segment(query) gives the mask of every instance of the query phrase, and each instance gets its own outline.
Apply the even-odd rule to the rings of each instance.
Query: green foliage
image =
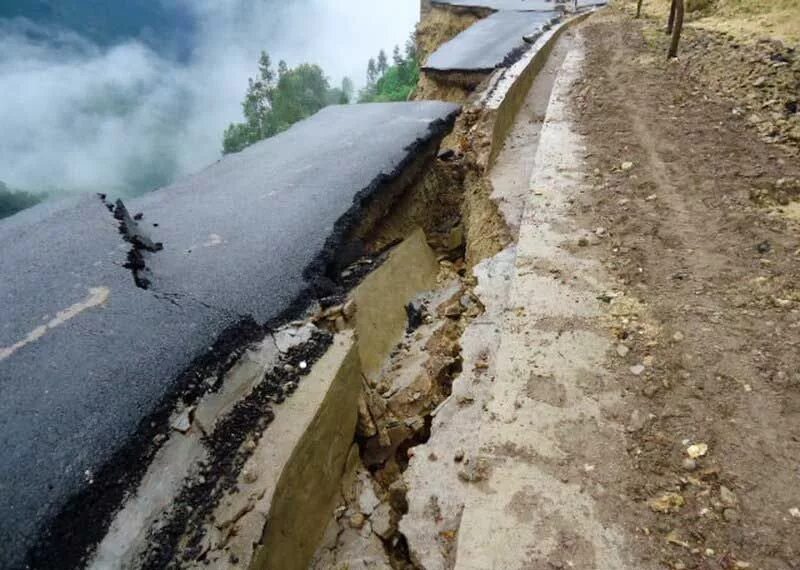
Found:
[[[46,196],[29,193],[22,191],[16,191],[9,188],[2,182],[0,182],[0,219],[8,217],[20,211],[33,206],[43,200]]]
[[[352,91],[352,82],[346,79],[341,88],[332,88],[319,65],[303,64],[291,69],[282,60],[278,66],[277,77],[273,69],[268,55],[263,51],[259,63],[259,76],[255,79],[250,78],[248,90],[242,105],[245,118],[243,123],[232,124],[225,130],[223,141],[223,153],[226,154],[240,151],[256,142],[275,135],[287,129],[293,124],[315,113],[327,105],[349,102],[348,91]]]
[[[359,103],[378,102],[405,101],[409,99],[419,80],[420,70],[414,40],[409,40],[405,47],[405,55],[401,54],[399,46],[395,46],[392,57],[392,66],[388,65],[388,60],[383,49],[379,54],[377,59],[370,59],[367,68],[367,86],[360,92]]]

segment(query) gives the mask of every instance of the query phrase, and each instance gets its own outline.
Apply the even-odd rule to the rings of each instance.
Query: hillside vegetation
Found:
[[[12,189],[0,180],[0,219],[6,218],[18,212],[35,205],[43,200],[45,196]]]
[[[348,104],[353,102],[354,86],[350,78],[345,77],[340,87],[332,87],[322,68],[314,64],[303,64],[290,69],[285,62],[280,61],[276,73],[268,53],[262,52],[259,62],[259,71],[256,77],[251,79],[242,105],[245,122],[230,124],[223,136],[223,154],[238,152],[259,141],[283,132],[293,124],[312,115],[326,106],[336,104]],[[393,52],[391,63],[384,50],[380,51],[377,58],[371,58],[367,64],[366,86],[359,92],[358,103],[405,101],[409,99],[419,80],[419,64],[414,40],[408,40],[403,53],[397,45]]]

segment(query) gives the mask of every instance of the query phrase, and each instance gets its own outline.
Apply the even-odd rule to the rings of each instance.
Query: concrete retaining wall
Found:
[[[541,36],[527,53],[517,63],[493,77],[489,87],[484,93],[481,101],[493,121],[491,147],[487,167],[491,168],[501,149],[518,113],[535,78],[546,62],[556,41],[564,31],[586,18],[592,12],[587,12],[572,17],[556,25]]]

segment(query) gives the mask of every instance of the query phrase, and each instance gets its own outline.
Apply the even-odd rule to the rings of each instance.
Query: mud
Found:
[[[798,257],[800,250],[799,226],[780,212],[795,202],[794,181],[800,176],[795,151],[776,139],[765,138],[760,129],[732,110],[742,106],[737,90],[722,87],[735,84],[745,68],[760,74],[760,55],[749,62],[711,62],[690,38],[678,63],[666,64],[660,41],[652,41],[651,27],[614,11],[591,20],[586,29],[588,56],[583,81],[573,92],[576,117],[587,140],[587,159],[593,191],[575,204],[574,214],[593,238],[575,248],[598,260],[640,301],[623,309],[617,339],[615,381],[626,387],[626,407],[618,413],[628,418],[628,453],[635,466],[621,482],[620,496],[606,505],[605,519],[624,524],[647,560],[662,567],[677,569],[761,568],[787,570],[800,567],[796,512],[800,414]],[[699,62],[714,69],[707,81],[692,81]],[[689,458],[689,444],[707,444],[707,453]]]

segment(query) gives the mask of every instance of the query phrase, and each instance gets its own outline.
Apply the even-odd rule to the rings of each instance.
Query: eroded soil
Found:
[[[574,244],[580,254],[600,261],[618,281],[617,290],[642,302],[638,309],[615,323],[618,344],[610,356],[615,378],[624,389],[625,403],[618,412],[628,431],[627,457],[619,458],[633,467],[619,484],[620,497],[606,503],[606,519],[625,526],[645,561],[676,569],[800,569],[800,232],[791,212],[796,211],[800,165],[787,137],[771,145],[755,125],[735,109],[748,104],[692,79],[682,63],[666,63],[659,42],[647,41],[646,24],[612,9],[592,17],[582,29],[587,43],[583,78],[573,89],[574,122],[585,138],[587,171],[593,190],[573,205],[574,214],[597,238]]]

